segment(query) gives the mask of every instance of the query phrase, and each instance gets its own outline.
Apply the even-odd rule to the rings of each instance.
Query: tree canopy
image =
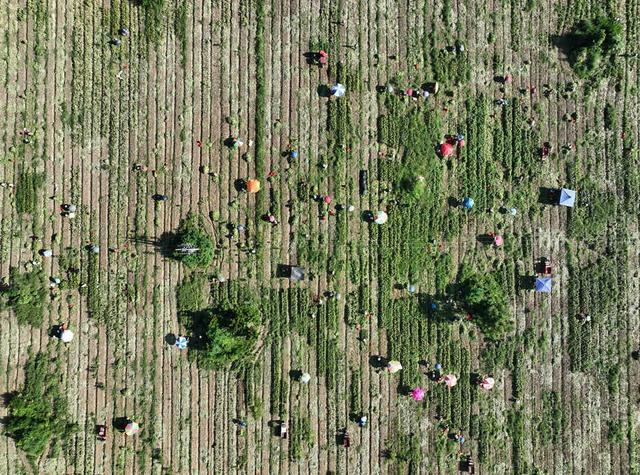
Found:
[[[198,364],[202,367],[208,369],[217,369],[239,364],[249,360],[258,341],[261,327],[261,320],[259,308],[253,298],[249,298],[236,304],[226,299],[212,308],[202,311],[199,315],[195,316],[203,322],[202,327],[204,341],[196,353]]]
[[[513,320],[505,293],[503,289],[491,274],[480,274],[472,272],[464,268],[460,282],[460,287],[463,302],[468,311],[472,314],[472,318],[487,339],[496,340],[503,338],[513,330]]]
[[[35,269],[29,272],[22,273],[16,268],[10,269],[10,281],[8,286],[2,290],[6,305],[10,306],[14,311],[17,319],[20,324],[26,324],[37,326],[42,323],[44,315],[45,304],[47,300],[48,293],[46,281],[45,277],[41,270]]]
[[[190,212],[186,218],[182,220],[177,232],[176,246],[173,252],[173,257],[191,268],[202,267],[206,267],[212,263],[214,252],[214,246],[210,235],[205,230],[201,218]]]
[[[51,441],[57,443],[69,437],[76,429],[75,425],[69,422],[67,401],[61,391],[61,381],[54,370],[47,355],[40,353],[28,361],[25,368],[25,382],[21,390],[11,398],[8,407],[8,415],[5,426],[5,434],[16,441],[16,445],[32,458],[36,458],[42,455]]]
[[[622,24],[612,18],[601,15],[591,19],[587,19],[579,21],[573,30],[566,38],[568,42],[567,47],[571,64],[574,70],[579,77],[584,79],[606,75],[610,75],[615,53],[619,50],[623,37],[623,29]]]

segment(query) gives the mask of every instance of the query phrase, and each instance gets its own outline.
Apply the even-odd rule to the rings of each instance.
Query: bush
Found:
[[[584,79],[592,77],[611,75],[613,68],[611,68],[616,53],[622,44],[623,28],[621,24],[614,19],[603,16],[599,16],[593,19],[580,21],[567,37],[568,43],[567,47],[570,62],[575,72],[579,77]]]
[[[405,197],[411,202],[419,200],[423,195],[426,189],[426,180],[424,176],[418,175],[411,175],[413,176],[408,176],[402,179],[400,183],[400,188],[404,193]]]
[[[464,269],[460,283],[463,303],[486,338],[496,340],[503,338],[513,330],[513,320],[508,305],[506,296],[502,288],[491,274],[477,274]]]
[[[67,439],[78,427],[70,423],[67,407],[67,402],[62,393],[59,372],[51,364],[47,356],[43,354],[38,354],[27,362],[25,369],[25,380],[23,388],[14,396],[10,400],[8,407],[8,415],[5,427],[5,434],[16,441],[16,445],[24,451],[29,457],[36,458],[43,454],[50,442],[58,443]]]
[[[214,251],[214,246],[210,236],[203,228],[202,220],[194,214],[189,213],[186,218],[182,221],[177,232],[176,247],[173,253],[174,258],[180,261],[190,268],[203,267],[210,265],[213,259]],[[196,249],[192,252],[186,252],[186,249]]]
[[[7,305],[13,308],[17,319],[20,324],[26,324],[37,326],[41,324],[44,316],[45,302],[46,304],[48,294],[46,280],[44,274],[39,270],[35,270],[22,274],[15,268],[10,269],[10,284],[2,291]]]
[[[44,183],[44,176],[42,173],[28,172],[21,171],[18,177],[16,187],[16,209],[18,213],[33,213],[36,209],[38,202],[38,194]]]
[[[240,364],[249,361],[260,335],[261,320],[259,309],[252,297],[240,303],[232,303],[227,300],[223,301],[215,307],[204,311],[202,318],[206,323],[206,332],[203,336],[204,342],[196,353],[198,364],[205,369],[218,369]]]

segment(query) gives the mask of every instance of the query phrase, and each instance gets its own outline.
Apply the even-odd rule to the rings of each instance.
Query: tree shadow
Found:
[[[171,258],[175,249],[178,244],[178,234],[174,232],[168,231],[161,234],[159,238],[151,239],[145,236],[134,236],[128,240],[136,244],[141,244],[150,245],[156,248],[164,258]]]
[[[560,194],[560,190],[556,188],[540,187],[539,188],[538,203],[546,205],[554,205],[559,202]]]

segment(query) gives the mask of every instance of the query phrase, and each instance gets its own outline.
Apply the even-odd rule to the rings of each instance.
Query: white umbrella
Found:
[[[489,390],[493,388],[495,384],[495,379],[491,377],[487,377],[483,379],[483,381],[479,385],[483,388],[481,389]]]
[[[180,336],[176,341],[175,346],[180,350],[184,350],[187,348],[189,339],[183,336]]]
[[[381,225],[387,222],[388,218],[388,216],[386,212],[382,211],[377,211],[374,221],[376,224]]]
[[[443,380],[448,387],[450,388],[456,385],[457,383],[457,378],[456,376],[452,374],[447,374],[443,379]]]
[[[60,338],[60,340],[65,343],[68,343],[72,341],[74,337],[74,333],[70,330],[65,330],[61,333]]]
[[[125,430],[125,434],[129,436],[132,436],[138,433],[140,429],[138,424],[135,422],[131,422],[126,425]]]
[[[339,83],[336,83],[331,89],[331,94],[336,97],[341,97],[345,95],[346,91],[346,90],[345,86]]]
[[[401,370],[402,366],[400,362],[395,360],[393,360],[388,362],[386,369],[388,372],[392,374],[397,372]]]
[[[309,383],[311,379],[311,375],[310,374],[305,372],[301,375],[300,380],[302,383],[307,384]]]

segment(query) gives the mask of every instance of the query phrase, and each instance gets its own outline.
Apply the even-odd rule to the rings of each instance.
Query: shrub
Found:
[[[30,457],[35,458],[43,454],[50,442],[58,443],[68,438],[78,427],[70,423],[67,408],[67,402],[61,391],[60,373],[53,368],[47,356],[41,353],[27,361],[25,369],[25,380],[24,385],[18,393],[10,399],[8,406],[8,415],[5,427],[5,434],[15,440],[17,445]]]
[[[509,310],[506,296],[502,288],[491,274],[478,274],[464,269],[460,283],[463,302],[485,337],[491,340],[497,340],[504,337],[513,330],[513,320]]]
[[[190,268],[205,267],[211,264],[214,253],[214,246],[210,236],[203,228],[202,220],[194,214],[189,213],[186,218],[182,221],[177,232],[176,247],[173,253],[174,258],[180,261]]]
[[[422,197],[426,189],[426,180],[424,176],[418,175],[411,175],[413,176],[408,176],[402,179],[400,183],[400,188],[404,193],[405,197],[411,202],[416,201]]]
[[[44,183],[44,176],[42,173],[28,172],[21,171],[18,177],[16,187],[16,209],[18,213],[33,213],[36,209],[38,202],[38,194]]]
[[[41,324],[44,316],[45,305],[48,294],[46,280],[44,274],[39,270],[35,270],[25,273],[21,273],[15,268],[10,269],[10,284],[2,291],[7,305],[13,308],[17,319],[20,324],[26,324],[37,326]]]
[[[251,298],[239,303],[233,303],[225,299],[213,308],[203,311],[200,317],[206,324],[202,345],[196,353],[198,364],[205,369],[217,369],[239,364],[249,361],[259,337],[261,326],[261,321],[259,309],[254,299]]]
[[[613,70],[611,67],[614,60],[616,51],[620,48],[623,36],[623,29],[620,22],[602,15],[593,19],[580,21],[567,37],[568,43],[567,48],[570,62],[575,72],[579,77],[584,79],[592,77],[611,75]]]

